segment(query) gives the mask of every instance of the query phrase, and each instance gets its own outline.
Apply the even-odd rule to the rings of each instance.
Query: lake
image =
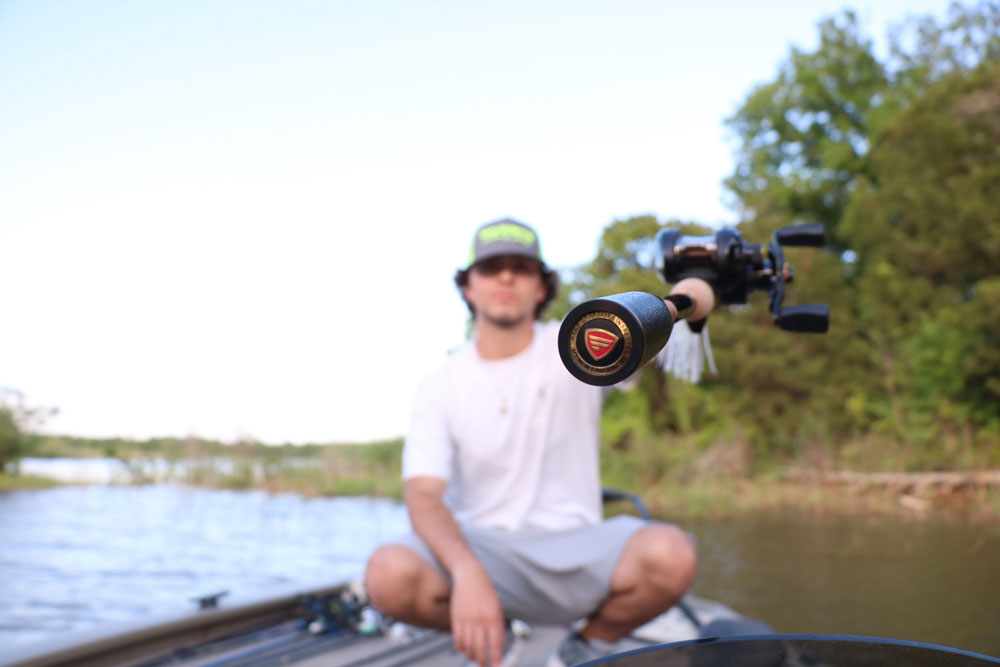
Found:
[[[404,507],[390,501],[359,498],[306,498],[289,494],[198,489],[166,485],[134,486],[92,485],[0,493],[0,646],[18,645],[78,630],[89,630],[195,607],[189,599],[225,589],[243,595],[337,581],[359,575],[372,548],[409,529]],[[951,522],[763,517],[726,521],[703,521],[685,524],[699,541],[700,567],[695,593],[724,603],[742,613],[766,621],[778,632],[870,635],[935,643],[1000,656],[1000,527]]]

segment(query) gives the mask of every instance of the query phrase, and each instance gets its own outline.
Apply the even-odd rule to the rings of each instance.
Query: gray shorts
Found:
[[[632,516],[621,515],[598,524],[577,529],[551,532],[524,531],[514,532],[463,526],[463,533],[468,544],[489,573],[507,617],[545,625],[567,624],[590,615],[609,594],[611,578],[620,556],[631,536],[648,522]],[[451,579],[421,538],[411,533],[393,543],[408,547]]]

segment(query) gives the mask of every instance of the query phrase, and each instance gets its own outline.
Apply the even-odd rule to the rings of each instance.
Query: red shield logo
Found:
[[[599,360],[608,354],[617,342],[620,337],[604,329],[593,328],[585,331],[584,335],[586,346],[590,354],[595,360]]]

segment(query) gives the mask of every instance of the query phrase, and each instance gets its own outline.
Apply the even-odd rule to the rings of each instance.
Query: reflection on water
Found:
[[[33,641],[62,633],[192,608],[190,598],[223,590],[239,593],[254,593],[301,584],[330,583],[358,575],[373,546],[409,529],[404,509],[388,501],[340,498],[308,499],[297,496],[195,489],[166,486],[87,486],[0,494],[0,645]]]
[[[1000,526],[979,526],[955,522],[874,521],[862,518],[810,520],[771,517],[704,523],[687,526],[698,536],[700,561],[696,593],[722,601],[742,613],[765,620],[778,632],[876,636],[940,644],[1000,657]]]
[[[226,589],[236,593],[265,593],[271,588],[330,583],[358,575],[371,548],[409,529],[404,509],[393,502],[353,498],[306,499],[298,496],[154,486],[88,486],[0,494],[0,646],[193,608],[190,598]],[[685,524],[697,537],[701,565],[695,592],[767,622],[779,632],[868,635],[935,643],[1000,656],[1000,527],[926,522],[760,518]]]

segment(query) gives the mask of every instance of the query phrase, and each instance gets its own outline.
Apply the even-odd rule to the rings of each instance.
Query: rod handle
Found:
[[[673,319],[667,306],[660,297],[646,292],[633,291],[590,300],[575,307],[563,320],[558,337],[559,354],[564,365],[576,378],[591,385],[606,386],[615,384],[627,378],[659,352],[667,342],[673,326]]]

